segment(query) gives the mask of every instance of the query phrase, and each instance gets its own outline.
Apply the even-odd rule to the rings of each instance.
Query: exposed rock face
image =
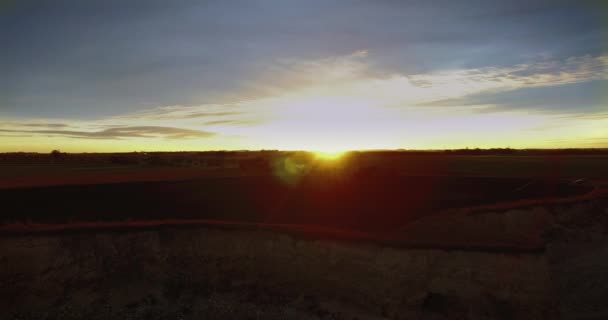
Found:
[[[535,230],[540,220],[546,251],[512,252],[397,248],[370,244],[311,239],[274,231],[203,227],[189,228],[162,227],[153,230],[35,235],[7,236],[0,238],[0,319],[232,319],[250,318],[273,319],[508,319],[603,318],[608,315],[605,300],[608,293],[608,243],[605,204],[595,202],[554,207],[521,209],[501,213],[495,212],[471,216],[470,230],[496,224],[495,230],[503,230],[508,235],[518,235],[523,230]],[[453,219],[454,227],[467,226],[466,218]]]

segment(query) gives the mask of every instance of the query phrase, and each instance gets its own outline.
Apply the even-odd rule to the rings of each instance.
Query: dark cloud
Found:
[[[120,139],[127,138],[150,137],[162,137],[170,139],[205,138],[214,136],[216,133],[197,130],[170,127],[150,126],[133,126],[131,127],[114,127],[98,131],[94,131],[56,130],[20,130],[0,129],[0,132],[7,133],[13,133],[60,136],[75,138],[98,139]]]

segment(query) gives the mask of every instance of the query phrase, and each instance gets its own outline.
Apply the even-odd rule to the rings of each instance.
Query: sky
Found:
[[[398,0],[309,0],[177,1],[1,0],[0,5],[0,152],[26,151],[49,152],[54,149],[72,152],[297,149],[328,151],[359,149],[430,149],[490,147],[534,148],[608,147],[608,4],[604,1],[519,0],[503,1],[477,0],[456,1]]]

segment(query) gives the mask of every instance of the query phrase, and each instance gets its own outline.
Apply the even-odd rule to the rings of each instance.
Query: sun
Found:
[[[342,158],[346,151],[343,151],[336,150],[332,151],[313,151],[314,155],[318,159],[329,161],[334,161],[339,159]]]

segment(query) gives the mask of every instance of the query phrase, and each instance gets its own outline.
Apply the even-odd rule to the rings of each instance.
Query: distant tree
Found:
[[[61,151],[56,149],[56,150],[51,151],[50,155],[51,159],[51,162],[61,161],[63,157],[63,155]]]

